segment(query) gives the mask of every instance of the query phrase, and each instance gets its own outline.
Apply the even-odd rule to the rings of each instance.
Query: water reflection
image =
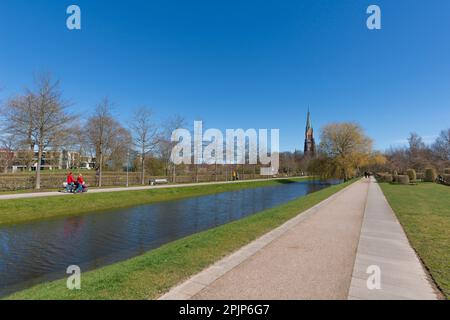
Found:
[[[111,211],[103,214],[96,213],[66,218],[60,218],[5,227],[0,227],[0,296],[34,285],[41,282],[66,277],[65,270],[70,265],[79,265],[83,271],[91,270],[102,266],[133,257],[177,239],[242,218],[324,188],[333,183],[307,182],[297,182],[252,189],[248,189],[169,202],[164,202]]]

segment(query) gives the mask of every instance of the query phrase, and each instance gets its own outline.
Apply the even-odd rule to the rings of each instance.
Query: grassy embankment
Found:
[[[137,257],[89,272],[82,275],[82,289],[78,291],[71,291],[67,289],[65,279],[43,284],[11,295],[6,299],[155,299],[178,283],[199,272],[220,259],[254,240],[292,218],[322,201],[352,183],[348,182],[343,184],[331,187],[308,195],[282,205],[225,225],[196,234],[168,244]]]
[[[10,191],[0,191],[0,195],[8,195],[23,194],[38,193],[55,192],[59,192],[62,188],[63,187],[59,188],[45,188],[37,190],[35,189],[26,189]],[[89,187],[90,190],[97,189],[110,189],[123,188],[126,186],[107,186],[102,188],[96,187]],[[128,186],[133,187],[141,187],[144,185],[140,184],[131,184]]]
[[[404,228],[411,243],[421,258],[435,280],[448,300],[450,297],[450,187],[431,183],[421,183],[415,186],[397,185],[385,183],[379,184]]]
[[[124,208],[132,206],[157,202],[174,200],[198,196],[218,193],[248,188],[253,188],[273,185],[306,179],[309,178],[293,178],[295,179],[266,180],[223,184],[207,185],[201,185],[189,187],[182,187],[133,191],[124,191],[108,193],[92,193],[38,198],[7,200],[0,200],[0,225],[7,224],[11,224],[56,217],[63,216],[79,215],[85,213],[100,212],[111,209],[120,208]]]

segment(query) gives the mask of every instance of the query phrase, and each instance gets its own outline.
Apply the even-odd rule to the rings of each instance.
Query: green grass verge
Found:
[[[39,285],[32,288],[13,294],[5,299],[38,299],[42,300],[65,299],[81,299],[85,300],[98,299],[155,299],[175,285],[206,268],[210,265],[275,228],[304,211],[319,203],[350,184],[351,181],[343,184],[330,187],[308,195],[282,205],[225,225],[196,234],[168,244],[137,257],[89,272],[82,274],[82,289],[78,291],[71,291],[67,289],[65,279]]]
[[[107,210],[157,202],[174,200],[198,196],[231,191],[248,188],[255,188],[291,182],[309,178],[294,178],[292,179],[266,180],[223,184],[207,185],[201,185],[190,187],[182,187],[158,189],[153,189],[138,191],[129,191],[105,193],[91,193],[50,197],[8,200],[0,200],[0,225],[18,223],[41,219],[84,214],[84,213],[101,212]]]
[[[0,191],[0,195],[8,195],[23,194],[38,193],[53,192],[57,192],[61,190],[61,188],[44,188],[39,190],[31,189],[27,189],[11,191]],[[103,189],[112,189],[123,188],[126,186],[122,185],[124,186],[107,186],[100,188]],[[142,187],[142,184],[131,184],[128,186],[133,187]],[[90,190],[95,189],[101,189],[98,187],[89,187]]]
[[[397,185],[385,183],[381,183],[380,185],[388,201],[398,217],[411,243],[421,258],[436,282],[448,300],[450,297],[450,187],[431,183],[421,183],[415,186]]]

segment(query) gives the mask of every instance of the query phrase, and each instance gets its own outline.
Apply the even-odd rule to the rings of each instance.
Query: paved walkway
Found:
[[[374,181],[361,180],[255,241],[173,289],[160,299],[240,299],[244,300],[259,299],[331,299],[414,298],[436,298],[421,266],[409,244],[398,246],[393,245],[391,241],[407,241],[393,214],[378,186]],[[382,271],[382,288],[391,290],[391,286],[400,285],[399,281],[403,281],[410,289],[409,293],[384,295],[385,291],[364,296],[366,279],[370,276],[364,270],[368,262],[379,265]],[[387,225],[372,218],[374,213],[392,218],[392,224]],[[408,278],[399,274],[400,269],[395,267],[401,261],[403,267],[409,269]],[[373,242],[368,237],[376,235],[381,238]],[[376,250],[372,255],[364,249]],[[385,255],[378,252],[391,252]],[[398,227],[392,226],[395,221]]]
[[[385,300],[428,299],[438,299],[436,291],[432,285],[428,275],[425,271],[415,252],[411,247],[403,229],[383,194],[381,188],[373,180],[369,191],[368,198],[354,270],[348,299],[361,299],[368,300],[381,299]],[[367,271],[370,266],[376,266],[380,269],[381,288],[377,290],[368,290],[367,280],[370,275]],[[373,274],[373,270],[368,271]]]
[[[319,205],[298,216],[281,227],[271,232],[268,237],[257,240],[257,245],[251,244],[218,264],[169,293],[163,299],[181,299],[185,298],[202,299],[346,299],[350,284],[369,183],[357,182]],[[215,274],[220,277],[214,279]],[[226,273],[221,275],[222,270]]]
[[[126,187],[118,188],[89,189],[89,193],[105,193],[127,191],[133,191],[155,189],[178,188],[207,185],[227,184],[238,183],[254,182],[268,180],[275,180],[292,179],[298,177],[290,177],[288,178],[264,179],[245,180],[235,181],[227,181],[212,182],[200,183],[178,184],[174,184],[151,186]],[[23,199],[30,198],[53,197],[56,196],[74,196],[70,193],[65,193],[54,191],[52,192],[46,192],[24,193],[8,194],[0,195],[0,201],[3,200]]]

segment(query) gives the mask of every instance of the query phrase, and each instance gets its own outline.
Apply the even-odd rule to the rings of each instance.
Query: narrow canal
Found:
[[[100,214],[94,213],[71,217],[59,218],[9,226],[0,227],[0,297],[42,282],[67,277],[66,270],[69,265],[79,265],[83,272],[136,256],[167,243],[265,210],[327,187],[336,182],[327,183],[310,181],[283,183],[272,186],[241,190],[174,201],[157,203],[110,211]]]

